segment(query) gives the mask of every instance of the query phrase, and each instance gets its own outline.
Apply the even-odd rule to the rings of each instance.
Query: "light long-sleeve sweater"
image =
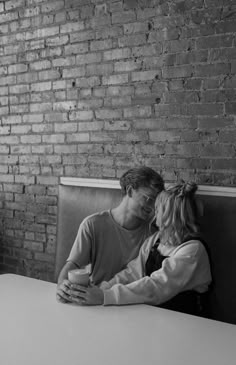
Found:
[[[158,305],[163,303],[170,299],[182,291],[190,290],[194,290],[200,293],[206,292],[211,281],[211,274],[209,260],[206,250],[202,243],[198,240],[192,239],[176,247],[172,247],[160,244],[158,248],[161,254],[168,257],[163,261],[162,266],[159,270],[155,271],[150,276],[145,276],[145,265],[150,251],[157,239],[159,233],[157,233],[146,239],[139,252],[139,255],[127,265],[126,269],[117,274],[108,282],[104,282],[100,285],[104,292],[104,305],[120,305],[144,303],[154,305]]]

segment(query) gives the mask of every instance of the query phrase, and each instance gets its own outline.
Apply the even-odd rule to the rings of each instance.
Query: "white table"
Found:
[[[0,275],[0,361],[2,365],[121,365],[233,365],[236,361],[236,326],[144,305],[116,307],[79,307],[72,305],[57,303],[55,296],[56,285],[54,284],[10,274]]]

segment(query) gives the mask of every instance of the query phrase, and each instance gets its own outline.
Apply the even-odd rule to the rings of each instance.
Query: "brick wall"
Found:
[[[235,169],[236,111],[236,9],[234,0],[190,0],[186,1],[138,0],[55,0],[12,0],[0,2],[0,227],[2,238],[0,261],[3,270],[51,280],[53,271],[56,239],[57,191],[60,176],[118,178],[124,170],[135,165],[146,164],[161,172],[166,181],[175,181],[179,178],[192,179],[201,184],[224,185],[236,185]]]

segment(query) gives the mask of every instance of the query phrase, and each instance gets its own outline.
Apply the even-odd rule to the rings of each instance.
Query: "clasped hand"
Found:
[[[90,286],[86,287],[76,284],[72,284],[69,280],[65,280],[60,284],[58,284],[57,291],[57,300],[61,302],[68,303],[74,303],[80,305],[102,305],[104,302],[104,295],[102,289],[96,286]]]

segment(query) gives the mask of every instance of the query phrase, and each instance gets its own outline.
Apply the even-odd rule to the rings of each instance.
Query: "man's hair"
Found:
[[[123,196],[124,195],[126,195],[127,189],[128,186],[132,186],[133,189],[137,189],[141,187],[150,187],[158,190],[158,192],[162,191],[164,188],[164,182],[161,176],[157,172],[152,169],[148,167],[142,166],[143,167],[139,167],[130,169],[121,176],[120,180],[120,184]]]
[[[193,182],[182,182],[175,185],[162,192],[157,196],[155,206],[156,214],[159,214],[160,218],[160,224],[159,228],[160,232],[160,240],[174,246],[177,246],[183,243],[185,239],[192,237],[192,238],[200,236],[198,220],[200,214],[195,198],[195,193],[197,189],[197,185]]]

